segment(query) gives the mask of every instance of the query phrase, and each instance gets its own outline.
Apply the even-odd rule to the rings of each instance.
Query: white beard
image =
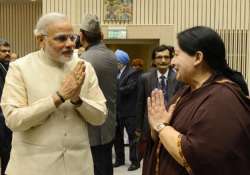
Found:
[[[67,57],[62,54],[57,58],[56,58],[50,54],[50,52],[53,53],[54,51],[50,48],[46,48],[48,49],[44,49],[45,54],[49,57],[49,59],[53,60],[60,63],[65,63],[72,60],[73,56],[73,52],[72,55]]]
[[[63,55],[61,55],[58,60],[59,62],[64,63],[71,61],[73,57],[73,55],[69,56],[71,57],[66,57]]]

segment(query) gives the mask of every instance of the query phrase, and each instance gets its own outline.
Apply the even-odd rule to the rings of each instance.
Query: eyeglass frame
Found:
[[[161,58],[167,59],[171,59],[170,55],[162,55],[164,56],[160,55],[158,56],[156,56],[155,59],[163,59]]]
[[[51,36],[52,39],[57,42],[63,44],[61,43],[65,43],[68,39],[71,39],[69,40],[75,43],[77,39],[77,34],[58,34],[54,36]],[[49,37],[48,34],[44,34],[41,36]],[[64,39],[60,39],[59,37],[64,37]],[[72,36],[73,38],[74,39],[71,38]]]

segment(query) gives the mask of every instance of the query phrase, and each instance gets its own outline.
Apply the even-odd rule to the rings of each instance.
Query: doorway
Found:
[[[120,49],[123,50],[128,53],[128,54],[130,58],[130,64],[133,58],[141,58],[144,60],[144,64],[143,69],[146,70],[151,67],[152,61],[152,53],[153,49],[159,45],[160,41],[159,39],[125,39],[127,40],[121,39],[107,39],[103,41],[106,43],[106,44],[108,48],[115,52],[116,49]]]

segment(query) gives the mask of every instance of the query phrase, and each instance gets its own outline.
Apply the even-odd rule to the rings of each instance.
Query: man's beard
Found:
[[[71,60],[72,60],[73,56],[73,51],[69,49],[62,50],[59,57],[55,58],[55,56],[53,56],[53,52],[56,52],[50,48],[47,49],[45,49],[45,53],[49,56],[49,58],[60,63],[65,63]],[[70,56],[64,56],[63,52],[64,53],[66,52],[72,52],[72,53],[68,55]]]
[[[61,51],[61,55],[59,57],[59,62],[64,63],[68,62],[68,61],[72,60],[73,56],[73,51],[74,53],[73,49],[64,49]],[[66,53],[67,56],[65,56]]]
[[[63,55],[61,55],[58,60],[59,62],[64,63],[65,63],[72,60],[73,56],[74,55],[72,55],[68,57],[67,57]]]

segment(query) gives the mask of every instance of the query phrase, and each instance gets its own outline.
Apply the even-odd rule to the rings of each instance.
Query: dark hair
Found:
[[[240,76],[236,71],[232,70],[228,65],[225,56],[225,47],[224,43],[218,33],[217,33],[212,29],[208,27],[202,26],[196,26],[183,31],[179,33],[178,32],[177,38],[179,46],[182,50],[191,56],[195,55],[197,51],[201,51],[203,53],[205,62],[206,62],[209,67],[214,70],[217,74],[221,74],[228,78],[232,81],[238,84],[244,92],[245,94],[249,93],[244,91],[246,83],[241,73]]]
[[[8,41],[4,39],[0,38],[0,46],[10,47],[10,45]]]
[[[95,44],[100,42],[102,38],[101,32],[97,33],[90,32],[80,29],[80,33],[81,31],[82,33],[85,37],[87,42],[91,45]]]
[[[155,48],[152,53],[152,59],[154,60],[156,56],[156,52],[161,52],[165,50],[168,50],[170,53],[170,58],[173,58],[174,54],[174,47],[173,46],[169,46],[162,44],[164,45],[161,45]]]
[[[144,63],[143,59],[139,58],[134,58],[132,61],[131,65],[134,66],[141,66],[139,67],[143,68]]]
[[[78,49],[81,47],[82,47],[81,40],[80,42],[80,37],[81,36],[77,35],[77,38],[75,42],[75,48]]]

